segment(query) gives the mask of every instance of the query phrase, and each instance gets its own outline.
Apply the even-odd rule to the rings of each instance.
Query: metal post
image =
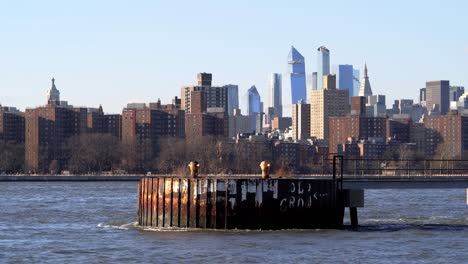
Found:
[[[333,180],[336,180],[336,160],[337,156],[333,156]]]
[[[357,161],[355,158],[354,163],[354,175],[356,178],[357,174]]]
[[[355,207],[350,207],[349,210],[350,210],[350,214],[351,226],[354,228],[358,227],[358,219],[357,208]]]

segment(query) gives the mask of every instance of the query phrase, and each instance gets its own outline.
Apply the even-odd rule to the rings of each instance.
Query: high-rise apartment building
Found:
[[[206,108],[206,91],[192,91],[190,97],[191,97],[192,111],[193,112],[185,114],[185,137],[188,142],[199,142],[200,139],[206,136],[223,137],[229,137],[229,117],[222,107],[215,108],[217,107]]]
[[[468,116],[463,116],[457,113],[449,113],[451,114],[440,116],[425,116],[423,121],[425,142],[424,153],[427,157],[434,156],[439,159],[450,159],[463,158],[468,156]]]
[[[204,91],[206,94],[206,108],[223,108],[226,113],[229,109],[228,102],[228,87],[224,86],[218,87],[212,85],[212,75],[209,73],[198,73],[198,86],[193,86],[185,87],[181,88],[181,99],[182,109],[187,113],[192,112],[192,108],[190,102],[191,91]]]
[[[410,129],[412,124],[412,120],[409,118],[393,118],[387,120],[387,143],[390,139],[392,140],[404,143],[409,143],[410,141]]]
[[[324,46],[320,46],[317,50],[317,89],[323,89],[323,76],[330,74],[330,51]]]
[[[306,85],[305,66],[304,57],[292,46],[290,52],[288,56],[288,72],[290,83],[292,105],[303,99],[305,100],[307,96],[306,91]]]
[[[34,108],[26,109],[25,116],[25,159],[26,169],[30,171],[48,171],[49,167],[54,160],[61,166],[66,164],[66,157],[64,147],[65,142],[71,137],[79,135],[88,131],[87,124],[87,108],[67,106],[66,102],[60,101],[59,92],[55,85],[55,80],[52,78],[52,85],[47,94],[47,105]]]
[[[292,126],[292,121],[291,117],[275,117],[272,121],[272,130],[279,130],[284,132],[284,130],[285,130],[291,126]]]
[[[117,138],[121,139],[122,133],[122,116],[119,114],[104,114],[103,110],[101,105],[98,109],[93,109],[89,108],[87,115],[87,125],[89,133],[98,133],[109,134]]]
[[[236,136],[237,134],[242,133],[250,133],[252,130],[250,126],[250,120],[249,116],[245,116],[241,114],[241,110],[240,109],[236,109],[233,116],[229,116],[229,137],[232,138]]]
[[[211,73],[207,73],[203,72],[204,73],[198,73],[197,76],[197,85],[200,86],[211,86],[212,84],[212,75]]]
[[[351,111],[351,115],[365,115],[366,113],[366,98],[362,96],[355,96],[351,97],[351,103],[350,107]]]
[[[76,108],[65,106],[61,106],[50,104],[48,105],[26,110],[25,115],[25,158],[26,168],[31,171],[48,171],[49,167],[53,161],[57,161],[60,166],[66,165],[66,157],[64,147],[65,142],[70,138],[87,132],[87,108]]]
[[[292,104],[292,128],[293,140],[305,140],[310,138],[310,130],[311,126],[310,125],[311,119],[310,115],[311,113],[310,108],[310,104],[306,104],[305,102],[300,102],[297,104]]]
[[[352,116],[334,117],[329,117],[329,133],[328,137],[329,145],[329,153],[338,153],[338,149],[339,145],[346,143],[350,137],[359,140],[366,140],[379,138],[378,139],[384,142],[387,135],[387,117],[368,117],[360,115],[350,115]]]
[[[439,80],[437,81],[430,81],[426,82],[426,107],[429,111],[440,112],[440,114],[444,115],[448,113],[450,104],[449,91],[450,84],[448,80]]]
[[[324,89],[313,91],[311,93],[310,103],[311,111],[311,136],[320,139],[328,139],[328,121],[329,117],[338,116],[345,116],[348,112],[349,107],[348,90],[340,90],[336,89],[336,79],[335,75],[327,75],[323,77]]]
[[[5,107],[0,105],[0,140],[13,143],[24,143],[24,136],[25,132],[24,127],[24,113],[20,112],[20,111],[13,107]]]
[[[172,104],[162,105],[159,100],[157,103],[143,104],[129,104],[122,110],[122,142],[127,149],[131,150],[132,155],[128,159],[130,169],[141,169],[147,165],[140,162],[147,159],[157,148],[159,139],[165,137],[172,137],[183,138],[185,133],[185,119],[184,110],[180,109],[180,105]]]
[[[277,73],[273,73],[270,77],[270,104],[269,106],[273,108],[273,115],[270,117],[271,119],[276,116],[281,117],[282,117],[282,79],[281,74]]]
[[[335,65],[334,70],[334,74],[336,74],[337,82],[337,88],[341,90],[348,90],[349,96],[350,97],[355,96],[354,91],[354,83],[353,66],[351,65],[346,64],[344,65]]]

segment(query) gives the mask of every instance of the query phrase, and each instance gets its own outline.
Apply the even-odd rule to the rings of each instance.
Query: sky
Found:
[[[160,98],[163,103],[170,103],[173,96],[180,96],[180,87],[195,84],[197,72],[212,72],[214,85],[239,84],[241,106],[245,106],[245,93],[250,86],[255,84],[267,106],[269,74],[276,72],[286,74],[288,53],[292,44],[305,56],[307,75],[316,70],[317,58],[316,49],[323,44],[330,50],[331,64],[352,64],[360,70],[367,61],[370,80],[374,94],[387,94],[387,107],[391,107],[393,100],[401,98],[417,99],[419,92],[427,80],[450,80],[451,85],[468,86],[468,1],[403,1],[399,0],[387,1],[283,1],[249,1],[245,0],[227,1],[204,0],[190,1],[122,1],[116,0],[82,1],[14,1],[0,0],[0,104],[23,109],[45,104],[45,93],[54,77],[62,99],[76,106],[98,107],[101,103],[105,112],[119,113],[128,102],[152,102]],[[290,93],[288,84],[283,80],[283,101],[287,113]]]

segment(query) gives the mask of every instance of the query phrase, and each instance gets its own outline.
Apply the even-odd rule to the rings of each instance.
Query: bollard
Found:
[[[199,174],[199,168],[200,166],[198,162],[196,161],[190,161],[188,165],[188,166],[190,170],[190,177],[193,178],[197,178]]]
[[[269,178],[269,172],[271,164],[270,163],[266,161],[262,161],[260,164],[260,166],[262,173],[262,179],[265,179]]]

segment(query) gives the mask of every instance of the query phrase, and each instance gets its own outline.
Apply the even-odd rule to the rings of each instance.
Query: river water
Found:
[[[468,263],[468,209],[465,204],[466,190],[366,190],[366,208],[359,208],[360,228],[356,230],[295,230],[273,231],[213,231],[191,230],[155,230],[143,229],[135,226],[137,182],[17,182],[13,183],[0,183],[0,263],[165,263],[169,262],[208,263],[299,263],[405,263],[409,262]]]

